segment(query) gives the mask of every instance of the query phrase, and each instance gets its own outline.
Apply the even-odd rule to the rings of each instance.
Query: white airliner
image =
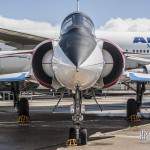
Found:
[[[138,64],[144,65],[149,64],[150,60],[148,60],[150,57],[150,33],[148,32],[114,32],[98,31],[100,32],[96,32],[96,37],[102,39],[107,39],[114,42],[115,43],[120,47],[121,47],[124,53],[129,54],[129,56],[133,58],[134,56],[135,60],[135,61],[128,59],[126,62],[126,68],[136,68],[140,65]],[[2,42],[7,42],[7,44],[12,46],[16,46],[16,48],[21,50],[25,48],[27,49],[35,47],[36,45],[37,44],[47,39],[46,37],[40,37],[33,35],[32,34],[32,38],[30,37],[31,35],[26,34],[8,30],[4,29],[0,29],[0,32],[3,32],[4,35],[5,33],[6,39]],[[30,67],[32,56],[33,55],[23,54],[20,55],[6,58],[1,58],[0,63],[0,74],[13,73],[20,72],[20,70],[24,71],[28,71]],[[14,37],[18,38],[23,35],[26,39],[30,38],[35,41],[33,42],[33,44],[31,40],[30,45],[28,43],[22,44],[22,42],[19,43],[14,39],[9,40],[8,36],[13,36],[10,34],[14,34],[15,33]],[[1,54],[5,53],[5,54],[10,52],[7,51],[0,51]],[[15,61],[14,60],[16,61],[15,66],[11,63]],[[41,38],[40,40],[38,39],[37,41],[37,38]],[[141,59],[141,58],[145,58],[146,59]],[[22,38],[21,41],[23,40]]]
[[[110,32],[100,31],[102,32],[97,32],[97,37],[104,38],[105,40],[105,38],[110,40],[114,42],[122,48],[123,48],[124,51],[129,53],[138,54],[150,54],[150,32]]]
[[[34,47],[37,43],[37,46],[30,50],[0,52],[1,68],[2,75],[0,77],[0,82],[5,81],[14,83],[30,79],[30,74],[34,75],[35,79],[42,85],[48,88],[53,88],[64,87],[73,91],[74,111],[72,118],[74,127],[70,129],[69,135],[69,139],[75,139],[78,144],[87,144],[87,133],[86,129],[81,128],[81,122],[83,119],[83,114],[81,113],[82,95],[83,90],[97,87],[101,89],[107,88],[117,83],[117,82],[125,70],[125,59],[136,61],[140,64],[146,64],[143,73],[137,73],[131,72],[127,74],[130,80],[137,82],[137,100],[131,99],[128,102],[128,117],[136,114],[141,105],[142,97],[144,91],[145,83],[150,81],[149,70],[150,72],[149,65],[150,61],[147,59],[134,56],[135,53],[144,54],[149,54],[149,41],[148,34],[126,33],[107,33],[99,34],[99,38],[95,36],[95,30],[93,21],[88,16],[81,12],[77,11],[67,16],[62,23],[59,40],[55,39],[54,40],[27,34],[12,31],[4,29],[0,29],[0,40],[4,41],[9,45],[16,45],[17,48]],[[25,98],[17,101],[18,111],[20,119],[26,121],[29,116],[28,107],[28,102]],[[14,92],[18,93],[18,87]],[[23,59],[29,60],[27,62]]]

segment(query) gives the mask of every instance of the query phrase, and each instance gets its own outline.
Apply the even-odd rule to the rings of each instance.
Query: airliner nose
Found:
[[[67,33],[68,34],[63,35],[62,39],[61,39],[59,44],[65,54],[76,67],[79,67],[90,55],[94,49],[96,45],[96,42],[93,36],[89,34],[88,33],[85,29],[77,28],[75,28],[73,29]]]

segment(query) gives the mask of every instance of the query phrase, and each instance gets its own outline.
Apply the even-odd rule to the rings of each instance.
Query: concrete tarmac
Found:
[[[70,149],[77,150],[75,149],[84,150],[90,150],[107,149],[111,150],[115,149],[127,149],[129,150],[134,148],[138,150],[143,149],[148,150],[150,145],[150,122],[149,118],[142,119],[138,126],[134,127],[130,127],[124,116],[107,116],[107,113],[100,116],[100,112],[101,113],[95,104],[95,102],[91,100],[84,102],[87,106],[86,105],[88,111],[89,109],[88,107],[92,106],[89,112],[95,111],[95,113],[84,113],[84,120],[82,126],[88,129],[88,145],[80,147],[66,147],[66,143],[68,136],[69,128],[72,127],[71,115],[68,111],[69,106],[73,103],[68,99],[64,99],[64,101],[60,103],[61,107],[61,111],[59,111],[60,107],[55,113],[51,113],[52,108],[56,104],[56,100],[51,101],[47,100],[30,101],[30,109],[31,123],[26,126],[19,126],[16,122],[17,115],[15,111],[12,106],[12,102],[8,101],[4,102],[0,102],[0,150],[57,150]],[[99,100],[103,105],[103,109],[111,112],[113,110],[125,110],[125,100],[121,100],[118,97],[114,98],[114,97],[109,100],[105,101],[103,99]],[[146,105],[146,109],[147,109],[149,101],[145,100]],[[145,139],[144,135],[147,135]],[[143,135],[141,134],[143,131]],[[67,109],[67,111],[64,110]],[[62,112],[65,111],[65,113]]]

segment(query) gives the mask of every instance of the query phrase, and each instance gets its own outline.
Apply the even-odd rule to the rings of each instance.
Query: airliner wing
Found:
[[[30,77],[29,72],[21,72],[19,73],[14,73],[8,74],[0,75],[0,82],[10,82],[19,81],[23,81],[29,78]]]
[[[129,78],[130,81],[139,82],[150,82],[150,74],[138,72],[134,71],[134,68],[132,72],[132,70],[128,71],[125,71],[122,76],[122,80],[126,81],[127,79],[127,82]]]
[[[47,39],[48,38],[33,35],[20,32],[9,30],[1,28],[0,29],[0,41],[10,46],[16,47],[18,49],[22,49],[20,48],[26,46],[24,45],[33,46],[31,47],[30,48],[36,47],[34,46],[36,45]]]
[[[0,58],[10,57],[23,54],[33,54],[34,50],[18,50],[16,51],[0,51]]]
[[[131,55],[127,55],[126,57],[127,59],[128,60],[136,62],[140,64],[147,65],[145,64],[150,64],[150,59],[139,57]]]
[[[131,81],[142,82],[150,82],[150,74],[138,73],[130,72],[129,75],[129,77]]]

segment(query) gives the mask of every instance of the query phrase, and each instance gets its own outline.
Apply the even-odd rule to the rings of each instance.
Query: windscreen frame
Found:
[[[74,13],[73,13],[67,16],[62,23],[61,28],[61,35],[65,34],[66,33],[72,28],[82,27],[87,28],[90,32],[91,30],[91,34],[95,35],[95,29],[93,21],[87,16],[85,14],[78,12]]]

